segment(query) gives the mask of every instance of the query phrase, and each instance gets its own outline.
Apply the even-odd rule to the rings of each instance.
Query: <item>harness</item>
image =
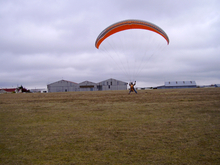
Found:
[[[131,85],[130,88],[131,91],[134,91],[134,85]]]

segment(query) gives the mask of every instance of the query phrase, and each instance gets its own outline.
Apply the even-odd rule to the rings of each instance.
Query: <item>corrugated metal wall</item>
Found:
[[[79,91],[93,91],[104,90],[102,91],[109,90],[127,90],[127,84],[128,83],[124,82],[114,79],[107,79],[109,80],[105,80],[98,83],[91,82],[89,81],[85,81],[78,84],[70,81],[63,80],[52,83],[47,85],[48,92],[62,92]]]
[[[75,91],[79,91],[79,85],[73,82],[68,81],[64,80],[63,80],[50,84],[47,85],[48,91],[49,92],[66,92]]]

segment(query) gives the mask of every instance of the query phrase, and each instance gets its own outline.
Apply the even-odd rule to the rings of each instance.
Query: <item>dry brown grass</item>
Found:
[[[33,94],[0,94],[0,164],[7,164],[107,164],[216,164],[220,164],[220,88],[198,89],[191,89],[155,90],[140,91],[137,95],[133,93],[129,96],[126,91],[80,92]]]

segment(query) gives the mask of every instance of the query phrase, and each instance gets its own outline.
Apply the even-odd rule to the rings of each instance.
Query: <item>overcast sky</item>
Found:
[[[136,19],[143,20],[154,23],[163,29],[169,37],[170,41],[169,45],[165,44],[165,48],[158,53],[142,69],[136,79],[138,86],[152,86],[163,85],[165,81],[184,81],[195,80],[198,85],[215,84],[220,84],[220,0],[214,0],[128,0],[6,0],[0,0],[0,88],[5,87],[15,87],[22,85],[27,88],[46,88],[46,85],[62,79],[79,83],[86,80],[94,82],[99,82],[109,78],[113,78],[125,81],[129,80],[112,59],[102,51],[95,48],[95,41],[100,32],[108,26],[116,22],[128,19]]]

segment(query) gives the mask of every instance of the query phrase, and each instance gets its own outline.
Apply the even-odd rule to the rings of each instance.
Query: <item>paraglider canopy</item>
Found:
[[[113,65],[110,66],[113,68],[118,68],[123,74],[131,82],[135,80],[139,77],[144,79],[143,76],[150,74],[152,69],[155,68],[157,62],[153,56],[163,49],[167,45],[169,44],[169,39],[167,35],[161,28],[154,24],[146,21],[130,19],[115,23],[109,26],[102,31],[98,36],[95,42],[95,47],[102,51],[112,59]],[[116,73],[119,74],[119,72]]]
[[[107,38],[112,35],[118,32],[131,29],[142,29],[152,31],[159,34],[160,35],[167,41],[167,44],[169,44],[169,39],[167,35],[161,28],[156,25],[146,21],[136,20],[124,20],[111,25],[102,31],[97,38],[95,44],[95,46],[98,50],[100,45],[106,38]]]

